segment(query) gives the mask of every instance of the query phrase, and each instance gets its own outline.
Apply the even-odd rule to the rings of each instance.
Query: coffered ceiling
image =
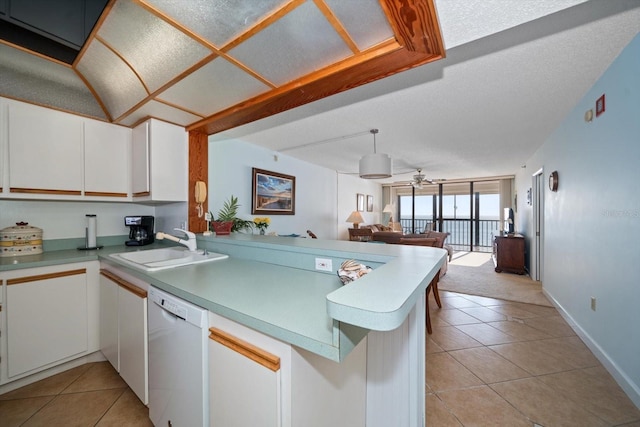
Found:
[[[247,0],[234,2],[202,0],[114,0],[109,2],[75,61],[69,67],[6,42],[1,51],[14,84],[2,87],[3,94],[97,117],[130,127],[149,117],[155,117],[210,134],[277,113],[442,57],[444,52],[432,0],[417,0],[410,5],[396,0],[307,0]],[[34,91],[29,77],[42,78],[49,74],[47,91],[56,90],[55,99]],[[73,87],[68,94],[62,88]]]
[[[154,117],[209,134],[210,141],[241,140],[347,174],[356,174],[359,159],[373,150],[370,128],[378,128],[377,149],[393,158],[395,176],[385,182],[409,179],[419,167],[428,178],[450,179],[512,174],[533,154],[640,29],[640,2],[636,0],[550,0],[526,2],[515,0],[247,0],[234,2],[203,0],[111,0],[71,66],[0,40],[0,95],[129,126]]]

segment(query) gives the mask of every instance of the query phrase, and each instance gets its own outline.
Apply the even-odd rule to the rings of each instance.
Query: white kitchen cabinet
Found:
[[[0,99],[0,194],[2,194],[4,190],[3,183],[6,182],[4,174],[5,170],[5,166],[6,152],[8,132],[7,121],[7,105],[1,97]]]
[[[132,150],[132,195],[135,201],[160,201],[175,202],[188,200],[188,134],[184,128],[154,119],[150,119],[133,129]]]
[[[131,148],[132,130],[125,127],[87,119],[84,123],[84,195],[90,197],[104,197],[126,199],[130,194]]]
[[[211,427],[236,427],[252,425],[269,426],[291,426],[289,401],[290,395],[290,359],[291,347],[286,344],[210,312],[209,317],[210,328],[209,343],[209,414]]]
[[[81,196],[83,185],[83,118],[62,112],[14,101],[8,101],[8,158],[9,182],[4,184],[10,186],[10,193],[20,193],[77,196]]]
[[[7,383],[88,354],[98,349],[97,335],[98,325],[97,311],[98,305],[97,262],[91,262],[11,271],[2,274],[6,297],[3,306],[5,324],[2,336],[2,368],[0,378],[0,383]]]
[[[148,352],[147,309],[147,290],[142,287],[146,286],[122,272],[115,272],[102,269],[100,273],[100,293],[101,297],[100,306],[100,348],[105,356],[119,373],[124,380],[144,404],[148,404]]]

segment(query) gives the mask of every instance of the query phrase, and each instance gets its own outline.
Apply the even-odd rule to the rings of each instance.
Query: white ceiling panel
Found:
[[[171,104],[177,105],[201,115],[210,115],[245,99],[256,96],[269,90],[268,86],[243,71],[228,61],[222,58],[217,58],[211,62],[177,83],[159,95],[158,98]]]
[[[198,116],[184,111],[157,101],[151,100],[126,117],[121,123],[126,126],[132,126],[149,117],[153,117],[172,123],[186,127],[188,125],[203,118]]]

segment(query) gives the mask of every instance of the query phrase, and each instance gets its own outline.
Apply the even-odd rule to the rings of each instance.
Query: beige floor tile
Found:
[[[89,365],[85,364],[52,376],[12,391],[4,394],[0,396],[0,400],[22,398],[45,396],[54,396],[58,394],[89,369]]]
[[[584,408],[597,415],[613,425],[619,425],[635,421],[640,421],[640,411],[622,391],[603,367],[581,369],[538,377],[540,381],[571,399]]]
[[[130,389],[127,389],[96,425],[96,427],[153,427],[148,415],[148,409],[137,397]]]
[[[46,404],[53,399],[53,396],[46,396],[42,397],[38,397],[12,400],[0,401],[0,427],[16,427],[21,425]]]
[[[443,349],[446,351],[468,348],[477,347],[481,346],[482,344],[457,329],[453,326],[447,326],[445,327],[433,327],[433,332],[431,335],[431,339]]]
[[[475,348],[452,351],[448,353],[468,369],[485,383],[489,383],[500,382],[522,378],[530,377],[530,374],[502,357],[488,348],[484,347]]]
[[[499,313],[486,307],[472,307],[470,308],[460,308],[460,312],[461,311],[483,322],[502,321],[508,318],[504,315]]]
[[[515,409],[506,401],[494,391],[486,386],[472,388],[447,391],[438,393],[438,397],[443,401],[446,406],[464,426],[489,426],[530,427],[532,423],[521,413]]]
[[[73,427],[83,427],[95,425],[99,420],[113,404],[124,391],[121,389],[112,389],[83,393],[59,395],[48,404],[25,423],[23,427],[35,427],[39,426],[46,427],[56,426]]]
[[[573,365],[565,361],[547,353],[538,346],[538,341],[530,341],[496,345],[488,347],[521,368],[534,375],[541,375],[575,369]]]
[[[563,394],[546,385],[536,378],[528,378],[489,385],[490,387],[533,422],[546,427],[558,426],[605,427],[607,423],[575,403]]]
[[[539,317],[544,317],[555,316],[559,315],[557,309],[553,307],[544,306],[532,304],[528,304],[515,302],[509,302],[509,305],[519,308],[530,313],[534,314]]]
[[[481,305],[463,297],[458,296],[456,297],[451,297],[446,299],[443,303],[443,308],[464,308],[477,307],[481,307]]]
[[[98,390],[115,389],[122,389],[128,387],[122,379],[110,364],[111,363],[104,361],[106,362],[100,362],[88,364],[89,369],[61,393],[65,393],[63,394]]]
[[[485,323],[478,323],[480,324],[459,325],[455,327],[486,346],[505,343],[513,342],[517,341],[517,339]]]
[[[464,298],[486,307],[491,306],[508,304],[509,301],[493,298],[473,295],[461,294],[457,294]]]
[[[489,324],[493,327],[519,340],[524,341],[538,340],[547,338],[551,338],[551,336],[539,330],[527,325],[522,321],[518,320],[509,320],[511,321],[490,322]]]
[[[436,353],[445,351],[438,345],[438,344],[433,341],[429,335],[427,335],[426,340],[426,353]]]
[[[447,324],[452,325],[460,325],[465,324],[482,323],[479,319],[469,315],[458,309],[444,308],[438,311],[431,310],[431,316],[432,322],[435,320],[440,319],[444,320]]]
[[[568,325],[560,315],[555,316],[541,317],[523,319],[524,323],[549,335],[556,337],[566,337],[575,335],[575,333]]]
[[[426,395],[426,425],[430,427],[462,427],[462,425],[455,417],[437,396],[433,394]]]
[[[426,381],[430,388],[436,392],[446,390],[483,385],[482,381],[447,353],[427,354]]]
[[[572,336],[571,337],[557,338],[549,339],[538,341],[539,348],[549,354],[563,360],[577,368],[584,368],[598,366],[600,363],[581,340],[578,336]]]
[[[539,317],[538,315],[513,304],[505,304],[503,305],[493,306],[488,308],[506,316],[508,318],[526,319]]]

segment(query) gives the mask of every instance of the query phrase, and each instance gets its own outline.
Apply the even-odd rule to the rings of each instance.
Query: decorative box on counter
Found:
[[[43,232],[41,228],[31,226],[25,222],[19,222],[14,226],[6,227],[0,231],[0,257],[31,255],[43,253],[42,244],[42,238]]]

